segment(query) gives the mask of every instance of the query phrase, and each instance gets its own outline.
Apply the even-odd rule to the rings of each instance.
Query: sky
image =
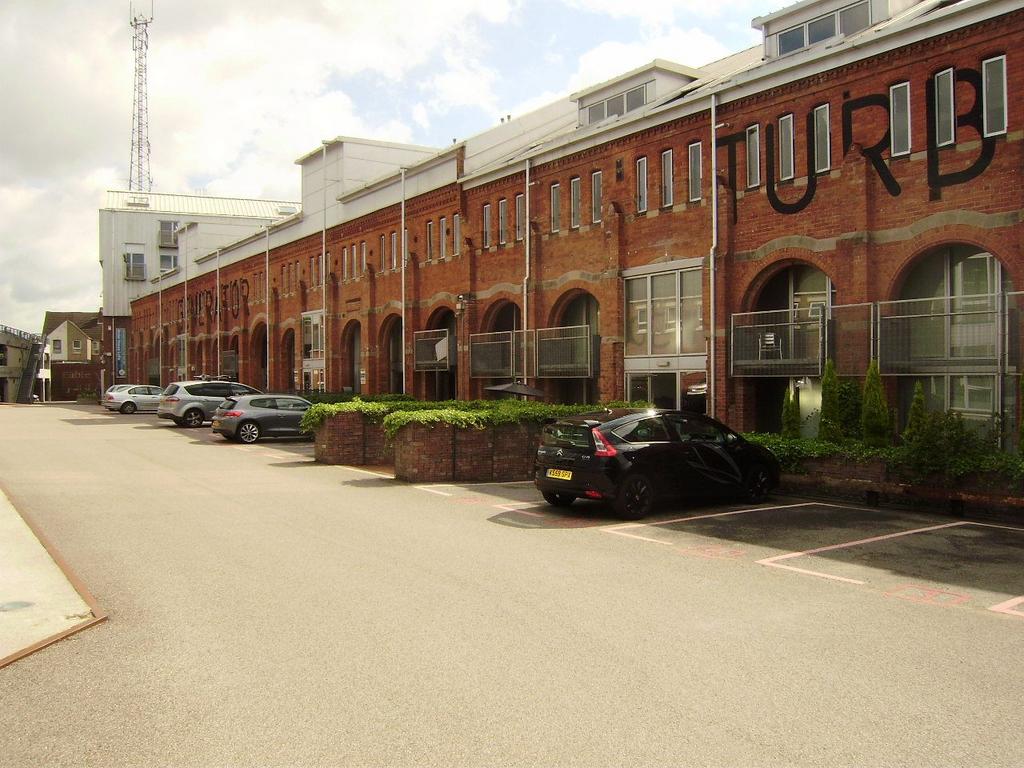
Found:
[[[293,160],[320,146],[322,139],[348,135],[442,147],[497,124],[500,115],[518,115],[657,58],[696,67],[760,42],[750,20],[787,4],[782,0],[293,0],[134,0],[134,14],[149,15],[148,98],[153,191],[298,200],[300,173]],[[0,126],[0,324],[40,333],[45,311],[92,311],[101,306],[97,216],[108,189],[127,189],[130,170],[134,68],[129,0],[3,0],[0,4],[0,70],[3,74],[4,114]]]

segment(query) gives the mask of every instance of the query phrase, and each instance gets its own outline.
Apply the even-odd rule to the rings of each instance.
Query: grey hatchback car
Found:
[[[262,437],[278,437],[303,435],[299,425],[303,415],[310,406],[310,402],[300,397],[289,395],[259,395],[232,396],[222,402],[213,415],[212,431],[221,434],[228,439],[235,439],[248,444],[254,443]]]
[[[163,391],[157,410],[158,418],[171,419],[179,426],[200,427],[203,423],[212,419],[214,410],[228,397],[252,394],[260,394],[260,390],[235,382],[198,380],[194,381],[171,382]]]

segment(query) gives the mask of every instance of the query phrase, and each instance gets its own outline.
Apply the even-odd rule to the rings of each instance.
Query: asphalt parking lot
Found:
[[[523,529],[592,529],[645,545],[664,547],[683,557],[727,563],[733,567],[770,568],[797,578],[816,578],[877,593],[880,597],[940,608],[982,611],[1003,617],[1024,618],[1024,527],[853,505],[825,503],[778,497],[761,505],[693,503],[660,508],[655,516],[642,522],[620,522],[605,504],[580,499],[568,510],[554,508],[543,502],[530,482],[513,483],[425,484],[411,487],[444,499],[455,509],[495,510],[491,522]],[[226,440],[206,427],[192,430],[177,427],[152,415],[137,415],[129,418],[148,418],[160,426],[173,429],[194,444],[276,458],[289,457],[296,461],[313,461],[313,444],[306,438],[281,438],[247,446]],[[387,470],[348,468],[387,483]]]
[[[268,440],[249,446],[143,415],[123,416],[80,405],[0,409],[0,487],[58,549],[109,619],[0,669],[0,763],[7,765],[313,765],[848,766],[1023,765],[1018,729],[1024,673],[1016,663],[1024,630],[1024,533],[1017,526],[779,497],[760,505],[691,503],[666,507],[642,522],[622,522],[607,507],[585,500],[565,509],[546,506],[530,483],[410,485],[373,468],[319,465],[308,440]]]

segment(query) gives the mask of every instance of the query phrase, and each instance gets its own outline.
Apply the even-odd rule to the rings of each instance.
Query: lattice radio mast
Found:
[[[150,168],[150,144],[148,134],[147,56],[148,46],[148,25],[153,21],[152,8],[149,17],[140,14],[135,16],[133,5],[130,4],[130,24],[133,30],[133,49],[135,56],[135,76],[134,81],[132,138],[129,183],[129,191],[143,191],[148,192],[152,190],[152,180]]]

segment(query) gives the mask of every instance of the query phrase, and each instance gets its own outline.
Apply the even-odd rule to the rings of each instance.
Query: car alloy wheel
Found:
[[[240,441],[247,444],[251,444],[258,441],[261,433],[259,425],[254,422],[248,421],[241,424],[238,429],[238,437]]]
[[[745,487],[747,500],[753,503],[756,503],[764,500],[768,494],[770,483],[770,476],[767,469],[763,466],[759,465],[754,465],[748,473]]]
[[[204,419],[203,411],[196,409],[191,409],[185,413],[183,419],[185,426],[192,428],[202,427]]]
[[[124,414],[132,414],[136,412],[137,406],[133,402],[129,401],[123,404],[120,408],[120,412]]]
[[[655,497],[653,485],[645,475],[639,474],[631,474],[626,477],[621,486],[616,499],[616,510],[623,519],[641,519],[649,514],[653,508]]]

